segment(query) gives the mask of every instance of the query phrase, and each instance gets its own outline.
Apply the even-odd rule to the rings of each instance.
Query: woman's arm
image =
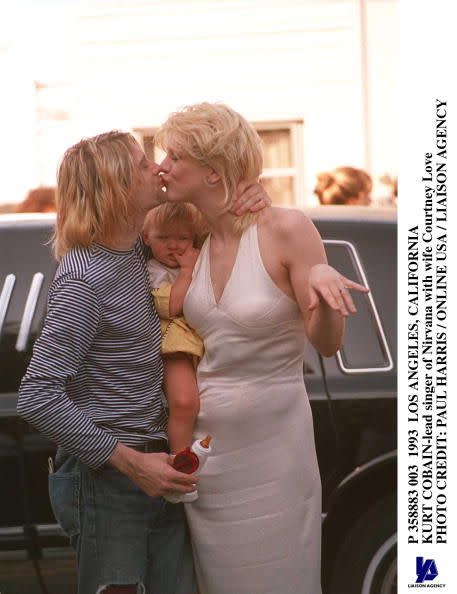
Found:
[[[328,265],[323,243],[317,230],[311,220],[299,211],[285,211],[281,218],[278,227],[281,239],[284,264],[287,268],[292,289],[304,319],[306,336],[319,353],[328,357],[334,355],[341,346],[344,332],[344,317],[356,311],[348,288],[366,292],[366,288],[346,278]]]

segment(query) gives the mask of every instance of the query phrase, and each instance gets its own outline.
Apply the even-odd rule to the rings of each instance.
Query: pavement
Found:
[[[43,559],[38,562],[46,589],[41,589],[34,565],[31,561],[24,558],[22,554],[12,553],[0,553],[0,594],[76,594],[77,590],[76,581],[76,564],[73,552],[69,550],[64,552],[60,551],[46,551]]]

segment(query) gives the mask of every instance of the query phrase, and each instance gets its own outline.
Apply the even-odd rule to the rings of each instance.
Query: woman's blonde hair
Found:
[[[320,173],[317,177],[317,184],[314,190],[321,204],[328,205],[341,205],[354,203],[361,193],[368,202],[372,188],[372,180],[370,175],[363,170],[347,166],[343,167],[339,167],[330,172]]]
[[[54,254],[58,260],[69,250],[76,247],[88,248],[95,243],[110,240],[120,228],[120,222],[127,222],[132,215],[133,207],[131,198],[134,187],[140,180],[140,170],[133,157],[133,149],[136,141],[131,134],[118,131],[113,131],[93,137],[83,139],[66,151],[59,165],[57,179],[56,204],[57,216],[56,229],[53,239]]]
[[[225,192],[225,208],[229,211],[236,193],[240,181],[257,181],[261,173],[263,163],[261,140],[253,126],[237,112],[223,104],[200,103],[186,107],[170,115],[158,131],[155,138],[157,144],[165,150],[171,149],[187,154],[203,165],[211,167],[220,176]],[[253,223],[258,214],[248,213],[236,219],[236,229],[241,231]]]
[[[164,203],[150,210],[145,218],[143,226],[143,233],[147,233],[152,228],[162,231],[166,231],[173,228],[186,226],[190,231],[194,239],[194,247],[200,247],[202,242],[203,236],[207,231],[203,223],[203,218],[200,212],[193,204],[187,203]]]

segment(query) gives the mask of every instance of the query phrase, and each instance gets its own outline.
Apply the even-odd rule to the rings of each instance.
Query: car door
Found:
[[[31,356],[33,342],[41,328],[46,305],[46,295],[56,269],[56,263],[51,253],[49,242],[52,231],[51,223],[34,220],[13,221],[8,217],[0,219],[0,476],[4,479],[0,491],[0,535],[7,539],[21,538],[24,524],[45,524],[53,521],[47,494],[46,467],[47,456],[54,450],[54,446],[46,439],[30,429],[28,425],[17,417],[16,408],[18,388]]]
[[[397,281],[396,225],[392,222],[380,221],[342,221],[332,225],[329,221],[321,224],[321,231],[324,237],[329,263],[346,276],[370,287],[370,293],[366,295],[353,291],[352,295],[357,309],[356,315],[347,318],[343,345],[337,356],[323,359],[326,386],[331,400],[337,429],[339,475],[341,480],[355,468],[396,449],[396,341],[397,307],[396,301]]]
[[[304,354],[304,379],[312,410],[316,448],[321,478],[324,503],[327,498],[327,493],[332,491],[335,481],[335,461],[337,453],[337,443],[334,418],[323,375],[322,359],[305,337]]]

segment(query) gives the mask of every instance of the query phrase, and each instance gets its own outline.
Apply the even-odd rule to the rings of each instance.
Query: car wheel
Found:
[[[396,545],[397,541],[396,528],[396,502],[393,495],[380,500],[363,513],[343,540],[335,561],[333,575],[331,581],[330,594],[397,594],[397,562]]]

